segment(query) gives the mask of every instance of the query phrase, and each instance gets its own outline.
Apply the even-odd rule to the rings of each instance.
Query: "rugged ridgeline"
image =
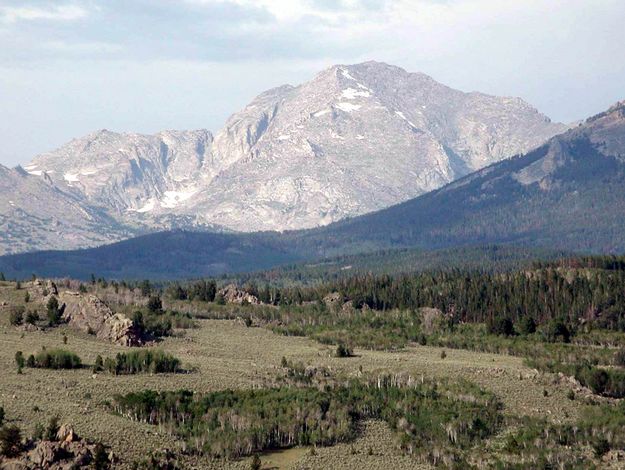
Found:
[[[625,251],[625,184],[625,102],[621,102],[523,156],[498,163],[467,176],[438,190],[394,207],[299,236],[295,240],[333,250],[334,245],[343,249],[365,249],[370,246],[417,246],[433,248],[492,243],[512,243],[548,247],[554,249],[609,253],[619,253]],[[332,242],[321,246],[324,237]]]
[[[426,75],[375,62],[328,68],[300,87],[284,86],[264,92],[231,118],[216,136],[205,130],[179,132],[167,131],[154,135],[120,134],[103,130],[75,140],[57,150],[38,156],[22,169],[0,171],[0,254],[40,249],[64,249],[92,246],[151,231],[173,228],[231,229],[241,231],[301,229],[319,226],[393,205],[440,187],[477,169],[536,147],[566,127],[553,122],[520,99],[496,97],[478,93],[464,93],[442,85]]]
[[[104,212],[84,203],[83,198],[66,187],[54,183],[47,175],[37,176],[30,175],[20,168],[10,169],[0,165],[0,253],[21,252],[43,247],[54,247],[58,249],[70,249],[80,246],[96,245],[129,237],[138,232],[129,228],[124,228]]]
[[[621,252],[625,250],[625,233],[623,221],[625,208],[625,101],[556,137],[526,155],[501,162],[467,176],[441,189],[384,210],[314,229],[276,234],[218,234],[171,232],[150,235],[99,248],[72,252],[34,253],[0,258],[0,270],[10,275],[27,275],[34,271],[41,275],[71,275],[84,277],[94,270],[111,277],[187,277],[263,269],[286,263],[341,254],[371,251],[382,248],[418,247],[429,249],[499,243],[538,246],[558,250],[597,252]]]

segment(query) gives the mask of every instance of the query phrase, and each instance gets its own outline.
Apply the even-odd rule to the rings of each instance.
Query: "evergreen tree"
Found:
[[[14,326],[18,326],[23,323],[25,308],[21,306],[14,306],[10,308],[9,315],[9,320],[10,324]]]
[[[24,355],[23,355],[22,351],[17,351],[15,354],[15,361],[18,368],[18,369],[22,369],[24,367],[25,363]]]
[[[150,283],[149,280],[144,280],[139,284],[140,290],[141,288],[141,293],[143,297],[147,297],[151,295],[152,291],[152,288]]]
[[[13,425],[0,428],[0,453],[4,456],[10,458],[18,456],[22,451],[23,448],[21,431],[19,427]]]
[[[148,310],[153,313],[161,313],[162,311],[162,301],[160,297],[161,296],[151,296],[148,301],[147,306]]]
[[[537,326],[535,320],[530,316],[526,316],[520,323],[520,333],[526,335],[535,333],[536,331]]]
[[[39,317],[37,311],[33,310],[29,310],[26,315],[25,319],[26,323],[34,325],[39,319]]]
[[[93,464],[95,470],[106,470],[110,468],[110,462],[105,448],[103,444],[97,443],[94,450],[94,460]]]
[[[96,358],[94,366],[94,371],[101,371],[104,369],[104,365],[102,356],[100,355],[99,354]]]
[[[44,436],[45,440],[52,441],[56,441],[58,432],[60,427],[59,424],[59,418],[60,417],[56,416],[51,417],[45,430]]]
[[[139,334],[142,335],[145,333],[145,325],[143,315],[144,314],[140,311],[138,310],[134,312],[132,320],[134,326]]]
[[[55,296],[51,296],[47,304],[47,312],[48,322],[50,326],[57,325],[60,321],[61,317],[61,313],[60,313],[58,300]]]

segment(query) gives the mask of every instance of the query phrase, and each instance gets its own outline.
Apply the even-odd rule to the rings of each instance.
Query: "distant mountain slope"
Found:
[[[625,101],[603,113],[570,130],[524,156],[500,162],[461,179],[441,189],[394,207],[295,237],[314,245],[325,238],[341,249],[374,246],[417,246],[435,248],[473,244],[500,243],[524,243],[562,249],[609,253],[625,251]]]
[[[232,234],[219,235],[179,232],[160,233],[86,251],[37,253],[0,258],[0,270],[9,273],[31,273],[81,276],[90,271],[106,272],[111,277],[139,277],[143,274],[159,277],[188,277],[264,269],[281,264],[393,248],[415,247],[433,249],[491,244],[516,244],[553,250],[604,253],[623,253],[625,249],[625,101],[592,118],[523,156],[501,162],[467,176],[438,190],[390,208],[316,229],[282,233]]]
[[[118,220],[137,225],[153,225],[159,222],[158,216],[177,215],[176,208],[183,204],[198,191],[209,177],[207,168],[210,158],[210,149],[213,138],[211,133],[205,130],[189,131],[164,131],[154,135],[134,134],[123,134],[102,130],[75,140],[54,151],[40,155],[23,168],[30,174],[37,176],[45,175],[59,187],[74,195],[85,204],[103,209]]]
[[[353,65],[337,65],[324,70],[308,82],[295,87],[287,85],[264,92],[242,110],[232,115],[215,137],[207,130],[185,131],[165,131],[152,135],[99,131],[74,140],[56,150],[38,156],[24,168],[31,179],[44,179],[68,198],[58,205],[78,204],[87,212],[98,212],[133,234],[173,228],[242,231],[303,229],[322,225],[387,207],[440,187],[476,169],[538,146],[567,127],[551,121],[522,100],[456,91],[421,73],[409,73],[400,68],[376,62]],[[52,232],[43,238],[36,229],[31,236],[12,234],[17,243],[7,247],[0,239],[0,254],[28,250],[91,246],[102,241],[120,239],[120,233],[94,223],[84,227],[84,236],[54,237]],[[28,230],[30,221],[13,212],[14,222]],[[56,208],[43,204],[42,215],[52,217]],[[0,199],[11,196],[0,191]]]
[[[138,233],[129,228],[119,224],[102,211],[83,205],[80,197],[59,188],[47,177],[38,178],[29,175],[21,169],[9,169],[0,165],[0,231],[0,253],[29,251],[34,246],[55,246],[61,249],[70,249],[76,246],[103,244],[133,236]]]
[[[251,271],[301,260],[303,256],[286,251],[275,244],[273,237],[260,234],[249,234],[239,235],[199,232],[171,231],[145,235],[102,247],[70,251],[45,251],[0,257],[0,271],[9,277],[28,277],[34,272],[41,276],[54,277],[68,277],[86,279],[93,273],[109,278],[128,279],[176,279],[218,275],[225,272],[240,271]]]

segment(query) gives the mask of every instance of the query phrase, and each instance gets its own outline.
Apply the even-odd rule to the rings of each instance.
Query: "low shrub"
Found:
[[[353,355],[352,349],[343,344],[339,344],[336,349],[335,353],[336,357],[343,358],[352,357]]]
[[[10,324],[14,326],[18,326],[22,324],[24,319],[25,307],[20,305],[21,306],[14,306],[10,308],[9,313],[9,320]]]
[[[117,375],[124,374],[134,374],[143,372],[152,373],[173,373],[180,372],[181,368],[181,361],[173,355],[168,354],[161,350],[154,350],[149,349],[125,353],[118,353],[115,360],[108,358],[104,361],[103,368],[109,372]]]
[[[50,350],[51,351],[43,350],[35,355],[30,355],[27,361],[27,366],[36,368],[59,369],[74,369],[82,367],[82,362],[79,356],[72,352],[60,349]]]

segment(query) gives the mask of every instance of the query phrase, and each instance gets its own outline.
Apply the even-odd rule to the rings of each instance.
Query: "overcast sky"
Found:
[[[0,163],[10,166],[26,162],[38,153],[55,148],[70,139],[101,128],[119,131],[155,132],[161,129],[207,128],[216,132],[228,116],[265,89],[287,83],[296,84],[311,78],[322,69],[333,64],[378,60],[429,74],[437,80],[458,89],[522,97],[555,120],[574,121],[603,110],[625,96],[625,0],[130,0],[0,0]]]

